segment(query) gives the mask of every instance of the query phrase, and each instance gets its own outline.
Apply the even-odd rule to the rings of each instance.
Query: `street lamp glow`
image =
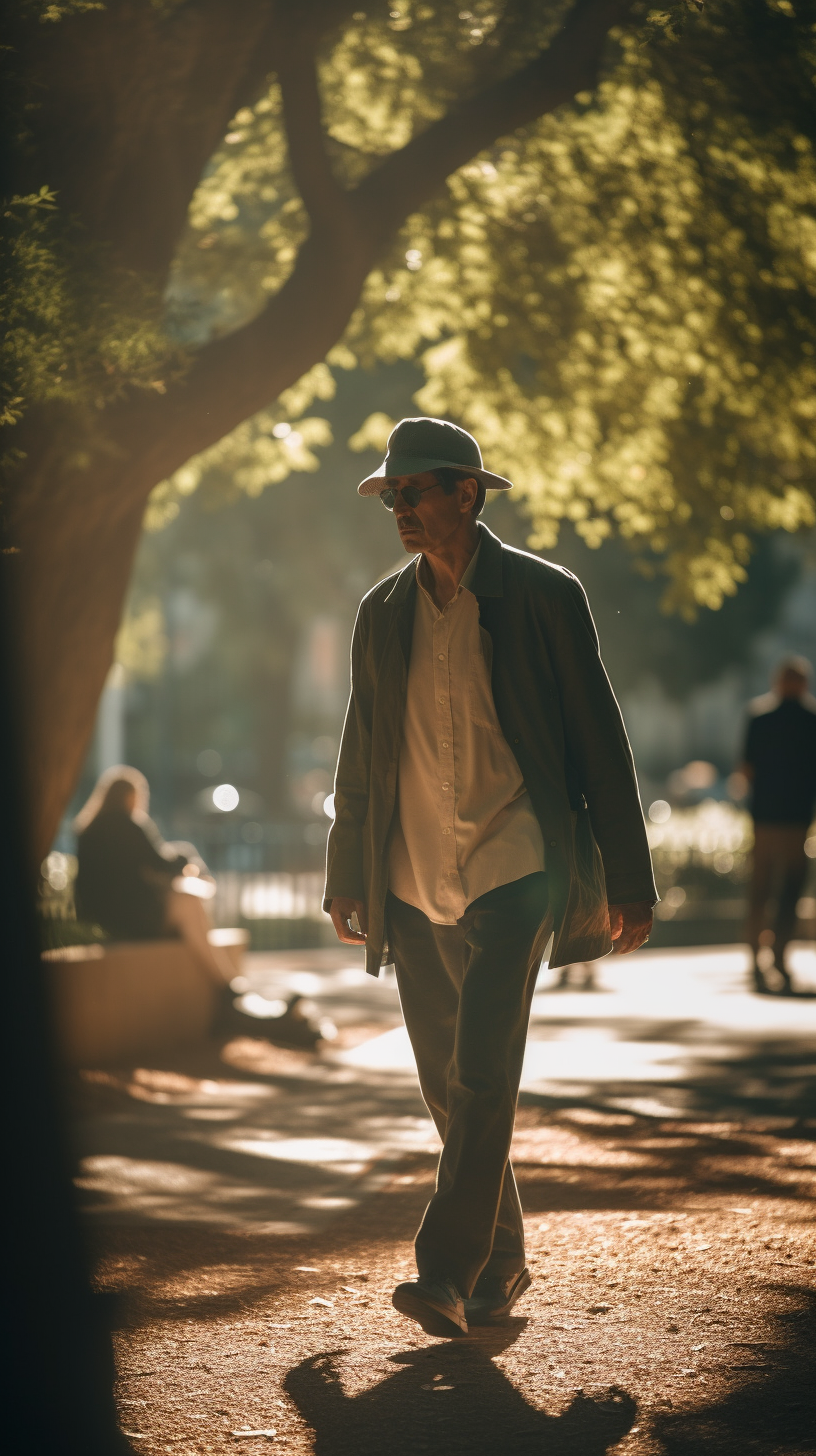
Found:
[[[220,811],[227,813],[235,809],[238,805],[240,796],[238,791],[232,784],[221,784],[214,789],[212,795],[213,804]]]
[[[667,801],[659,799],[652,803],[649,809],[649,817],[652,822],[658,824],[667,823],[671,816],[671,806]]]

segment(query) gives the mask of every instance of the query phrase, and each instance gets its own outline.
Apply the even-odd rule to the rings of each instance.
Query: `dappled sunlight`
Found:
[[[374,1456],[387,1428],[389,1450],[448,1456],[460,1434],[467,1452],[542,1449],[564,1456],[602,1456],[622,1441],[644,1456],[693,1456],[707,1448],[743,1456],[752,1428],[761,1433],[758,1456],[777,1456],[777,1429],[795,1444],[813,1416],[811,1391],[788,1371],[812,1369],[803,1316],[814,1271],[811,1216],[816,1160],[816,1117],[811,1100],[814,1002],[753,997],[744,990],[746,955],[740,947],[652,952],[600,964],[594,992],[557,991],[557,973],[541,970],[512,1152],[525,1218],[531,1289],[516,1317],[461,1342],[440,1343],[406,1326],[389,1302],[394,1281],[412,1275],[411,1238],[434,1185],[439,1141],[418,1094],[392,979],[372,980],[341,951],[250,956],[246,984],[270,999],[285,994],[294,980],[344,1028],[364,1023],[369,1033],[359,1044],[305,1054],[248,1035],[130,1069],[84,1074],[85,1115],[76,1132],[85,1152],[80,1188],[104,1285],[125,1295],[119,1344],[122,1408],[131,1430],[231,1449],[236,1432],[271,1429],[296,1452]],[[772,1422],[764,1413],[762,1392],[770,1380],[781,1408]],[[812,974],[812,953],[798,948],[796,967],[803,986]]]

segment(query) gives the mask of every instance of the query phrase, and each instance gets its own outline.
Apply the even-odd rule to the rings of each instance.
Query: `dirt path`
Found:
[[[380,1177],[378,1189],[308,1232],[288,1235],[183,1220],[103,1221],[93,1229],[99,1285],[119,1295],[116,1339],[121,1417],[134,1451],[188,1453],[279,1450],[337,1456],[529,1452],[555,1456],[599,1456],[607,1451],[692,1456],[707,1452],[770,1456],[816,1453],[816,1247],[813,1236],[816,1124],[807,1088],[808,1057],[776,1044],[741,1077],[742,1098],[731,1095],[716,1116],[645,1115],[590,1098],[524,1093],[513,1151],[527,1220],[533,1287],[506,1324],[459,1341],[435,1341],[396,1314],[389,1301],[394,1283],[412,1273],[411,1238],[432,1185],[434,1157],[429,1150],[408,1151]],[[162,1078],[177,1076],[176,1091],[226,1075],[214,1046],[150,1078],[108,1074],[83,1083],[86,1111],[126,1121],[136,1100],[161,1094]],[[229,1075],[285,1089],[298,1069],[297,1053],[253,1070],[232,1050]],[[782,1063],[788,1076],[785,1096],[768,1096]]]

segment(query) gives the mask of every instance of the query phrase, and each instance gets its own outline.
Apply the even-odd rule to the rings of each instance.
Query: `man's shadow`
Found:
[[[465,1341],[452,1341],[388,1356],[398,1370],[353,1396],[345,1394],[338,1367],[343,1351],[328,1351],[303,1361],[286,1376],[285,1387],[302,1417],[315,1431],[315,1456],[380,1456],[384,1449],[392,1456],[412,1456],[419,1451],[446,1456],[461,1450],[471,1456],[495,1456],[503,1451],[544,1453],[548,1456],[602,1456],[624,1436],[636,1419],[636,1403],[628,1393],[614,1388],[592,1398],[576,1391],[564,1413],[553,1417],[529,1404],[492,1359],[517,1339],[527,1320],[515,1319],[500,1329],[482,1330]]]

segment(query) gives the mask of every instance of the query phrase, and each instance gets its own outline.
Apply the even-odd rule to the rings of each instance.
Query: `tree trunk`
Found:
[[[93,731],[97,702],[109,670],[147,499],[153,487],[192,456],[269,403],[323,357],[344,331],[372,261],[371,249],[360,246],[332,256],[317,238],[303,248],[295,271],[262,320],[215,345],[193,370],[168,411],[160,396],[135,396],[105,411],[104,434],[91,424],[79,438],[58,405],[32,412],[25,425],[26,461],[15,481],[15,504],[10,521],[14,553],[6,558],[11,579],[24,752],[27,771],[33,852],[38,863],[47,851],[81,769]]]
[[[144,511],[144,497],[123,499],[106,478],[87,479],[79,492],[69,475],[57,472],[49,484],[48,500],[18,516],[15,553],[4,558],[9,580],[18,691],[21,705],[22,761],[26,768],[32,854],[37,864],[47,851],[80,772],[93,730],[97,704],[108,672]]]

